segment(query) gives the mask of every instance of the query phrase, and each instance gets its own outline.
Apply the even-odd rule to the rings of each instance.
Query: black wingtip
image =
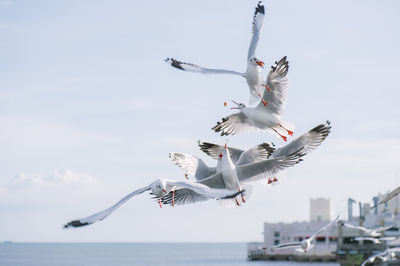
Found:
[[[178,69],[183,70],[185,69],[182,66],[182,62],[179,61],[172,58],[166,58],[164,61],[168,63],[172,66]]]
[[[255,9],[255,15],[257,15],[257,13],[265,14],[265,10],[264,5],[262,1],[259,1],[257,7]]]
[[[83,223],[78,220],[74,220],[70,222],[69,222],[62,227],[65,229],[66,229],[70,227],[80,227],[85,226],[90,224],[86,222],[84,223]]]

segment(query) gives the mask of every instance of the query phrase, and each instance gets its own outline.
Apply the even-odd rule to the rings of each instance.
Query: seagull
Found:
[[[399,252],[400,252],[400,248],[396,247],[398,248],[395,248],[387,249],[375,255],[371,256],[361,264],[361,266],[365,266],[370,263],[373,263],[376,259],[380,259],[382,262],[386,262],[386,261],[395,259],[396,253]]]
[[[271,176],[288,167],[290,167],[300,162],[303,155],[299,150],[286,156],[264,160],[259,162],[249,163],[237,166],[232,162],[229,150],[226,144],[223,150],[219,155],[219,165],[215,174],[195,182],[203,184],[211,188],[217,188],[241,191],[241,187],[245,187],[246,183],[259,180],[267,176]],[[192,196],[190,191],[186,191],[182,189],[176,191],[175,196],[171,193],[161,198],[163,204],[171,204],[173,199],[175,199],[175,204],[183,204],[196,202],[197,198]],[[236,198],[232,201],[238,206],[240,206],[239,202]],[[245,200],[243,193],[241,199],[244,204]],[[246,192],[249,188],[245,188]]]
[[[245,78],[249,87],[250,93],[249,104],[252,104],[260,100],[262,93],[263,89],[262,85],[262,69],[264,66],[264,62],[255,56],[256,49],[259,39],[260,33],[265,15],[265,11],[263,3],[260,1],[255,9],[253,21],[252,32],[252,38],[249,47],[247,61],[248,59],[246,71],[243,73],[235,71],[222,69],[215,69],[205,68],[191,63],[187,63],[183,62],[170,58],[165,59],[165,61],[175,68],[185,71],[191,72],[195,72],[205,74],[228,74],[237,75],[241,76]],[[267,102],[262,100],[263,104],[267,106]]]
[[[385,231],[393,227],[395,225],[392,225],[384,227],[379,227],[374,229],[370,229],[360,226],[356,226],[351,224],[345,223],[342,222],[341,225],[347,228],[352,229],[358,230],[362,231],[364,235],[374,237],[378,237],[382,235],[384,231]]]
[[[355,240],[358,241],[365,241],[365,240],[373,242],[375,244],[379,244],[383,243],[380,241],[389,241],[397,239],[394,237],[383,237],[379,238],[367,237],[356,237]]]
[[[328,121],[324,124],[320,124],[301,136],[282,147],[277,149],[274,148],[275,144],[264,143],[260,144],[245,152],[240,149],[229,147],[232,162],[236,165],[239,165],[243,162],[255,162],[271,158],[277,158],[282,156],[286,156],[296,151],[301,150],[302,153],[306,154],[316,149],[326,138],[329,134],[331,129],[330,122]],[[196,179],[202,179],[202,177],[207,175],[211,169],[216,170],[206,165],[202,160],[190,155],[175,157],[174,162],[184,169],[190,174],[196,177]],[[201,150],[214,159],[218,159],[218,154],[223,150],[224,146],[219,145],[207,142],[199,142],[198,143]],[[276,177],[272,179],[268,178],[268,184],[270,184],[277,181]],[[191,160],[185,158],[187,158],[194,158]],[[187,171],[189,167],[191,171]]]
[[[385,198],[380,201],[379,203],[372,207],[370,208],[372,209],[378,207],[378,206],[387,202],[398,195],[400,192],[400,187],[398,187],[392,191],[388,194],[387,194]]]
[[[278,245],[273,246],[271,247],[271,251],[273,251],[277,249],[291,248],[295,248],[297,247],[296,251],[306,253],[314,247],[312,243],[318,235],[332,226],[332,225],[338,221],[341,215],[338,215],[333,221],[323,227],[316,233],[309,238],[299,242],[286,243]]]
[[[203,160],[193,155],[175,152],[171,152],[168,157],[178,166],[185,170],[187,173],[196,178],[196,180],[201,180],[206,178],[212,175],[217,173],[217,169],[221,169],[220,165],[222,161],[219,155],[224,151],[225,147],[210,143],[198,141],[199,147],[204,151],[206,150],[211,157],[217,160],[218,165],[215,167],[211,167],[206,164]],[[262,161],[267,159],[274,150],[274,148],[268,143],[262,143],[246,151],[241,150],[236,148],[228,147],[230,159],[235,166],[242,165],[248,163],[252,163]]]
[[[217,132],[221,132],[221,136],[228,135],[235,135],[245,131],[254,130],[268,130],[278,135],[285,141],[287,141],[287,135],[293,136],[294,126],[288,122],[284,122],[280,119],[286,102],[287,96],[288,81],[286,76],[288,71],[289,65],[285,55],[279,62],[275,62],[275,66],[272,66],[267,78],[266,84],[270,90],[265,90],[262,99],[269,103],[266,107],[261,102],[255,108],[248,107],[244,104],[233,101],[237,106],[230,109],[239,109],[241,111],[223,118],[211,129]]]
[[[205,185],[198,183],[180,182],[164,179],[158,179],[150,184],[134,191],[129,194],[112,206],[104,210],[84,218],[76,220],[73,220],[64,225],[64,228],[75,227],[79,227],[89,225],[102,220],[109,216],[109,215],[123,204],[135,196],[143,193],[147,191],[151,191],[151,192],[158,200],[160,207],[162,207],[161,198],[171,192],[173,196],[176,191],[183,189],[204,200],[207,199],[227,199],[236,197],[239,194],[243,193],[245,191],[229,191],[225,189],[216,189],[210,188]],[[172,196],[172,206],[174,206],[174,199]]]
[[[331,129],[330,122],[328,121],[324,124],[320,124],[301,136],[281,148],[275,149],[273,143],[262,143],[246,151],[237,148],[227,147],[232,163],[237,166],[242,164],[258,162],[271,158],[277,158],[282,156],[286,156],[296,151],[301,150],[302,153],[306,154],[316,149],[326,138],[329,134]],[[169,154],[170,159],[178,166],[185,170],[189,174],[199,180],[209,177],[211,175],[216,173],[220,163],[219,154],[224,150],[224,146],[208,142],[197,141],[201,150],[212,158],[218,161],[217,167],[209,167],[203,160],[195,156],[187,154],[174,152]],[[279,181],[276,177],[267,179],[269,184]]]

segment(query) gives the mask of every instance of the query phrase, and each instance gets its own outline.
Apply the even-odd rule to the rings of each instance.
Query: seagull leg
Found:
[[[266,183],[271,184],[273,181],[269,178],[268,178],[268,182]]]
[[[188,179],[189,179],[188,175],[189,174],[185,173],[185,178]]]
[[[290,130],[289,130],[284,127],[279,123],[277,124],[284,129],[285,130],[286,130],[289,135],[292,136],[294,132]]]
[[[277,131],[275,131],[277,130],[273,128],[274,131],[285,141],[287,141],[287,137],[282,135]]]
[[[172,190],[172,207],[174,207],[175,203],[174,198],[175,192],[176,191]]]
[[[158,203],[160,207],[161,209],[162,207],[162,203],[160,198],[158,201]]]
[[[258,96],[261,98],[261,102],[262,102],[264,106],[267,106],[268,104],[262,97],[260,94],[260,93],[257,92]]]
[[[262,86],[264,86],[267,90],[271,92],[271,91],[270,87],[266,84],[262,84]]]
[[[235,201],[237,205],[237,206],[241,206],[240,205],[237,199],[235,197]]]
[[[272,182],[277,182],[278,180],[275,176],[274,179],[273,178]]]
[[[243,194],[242,192],[241,197],[242,203],[245,203],[246,202],[244,198]],[[239,186],[238,188],[238,192],[242,191],[241,190]]]

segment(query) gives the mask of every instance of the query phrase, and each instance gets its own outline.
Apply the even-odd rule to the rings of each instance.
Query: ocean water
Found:
[[[232,265],[239,266],[291,266],[295,265],[308,266],[337,266],[340,264],[332,263],[307,263],[285,262],[253,261],[247,261],[247,251],[245,243],[2,243],[0,246],[0,266],[7,266],[88,266],[126,266],[147,265],[151,266],[159,265],[218,266]]]

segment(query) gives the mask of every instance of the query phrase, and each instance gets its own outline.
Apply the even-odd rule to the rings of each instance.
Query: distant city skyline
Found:
[[[219,75],[204,75],[182,72],[167,65],[163,59],[171,57],[204,66],[244,71],[254,9],[258,1],[123,1],[0,1],[0,124],[0,212],[0,240],[67,242],[186,242],[243,242],[260,240],[263,223],[302,221],[309,219],[309,198],[330,198],[332,218],[345,206],[349,197],[372,204],[372,197],[400,185],[399,88],[400,56],[399,15],[400,1],[383,1],[264,1],[266,15],[256,54],[266,63],[264,76],[273,63],[284,56],[290,61],[288,102],[283,117],[296,126],[293,139],[327,120],[331,121],[332,131],[324,143],[302,162],[282,173],[283,183],[270,187],[255,183],[252,195],[242,208],[225,209],[213,201],[185,206],[159,208],[157,203],[144,194],[132,200],[105,220],[86,228],[63,230],[62,225],[71,219],[84,217],[111,205],[130,192],[158,178],[184,180],[184,173],[168,159],[168,152],[181,152],[196,155],[211,165],[216,164],[199,150],[196,143],[198,139],[246,149],[263,142],[273,142],[278,147],[285,145],[282,140],[266,132],[245,133],[237,136],[221,137],[211,130],[215,122],[233,112],[222,104],[231,100],[248,103],[247,83],[239,77]]]

